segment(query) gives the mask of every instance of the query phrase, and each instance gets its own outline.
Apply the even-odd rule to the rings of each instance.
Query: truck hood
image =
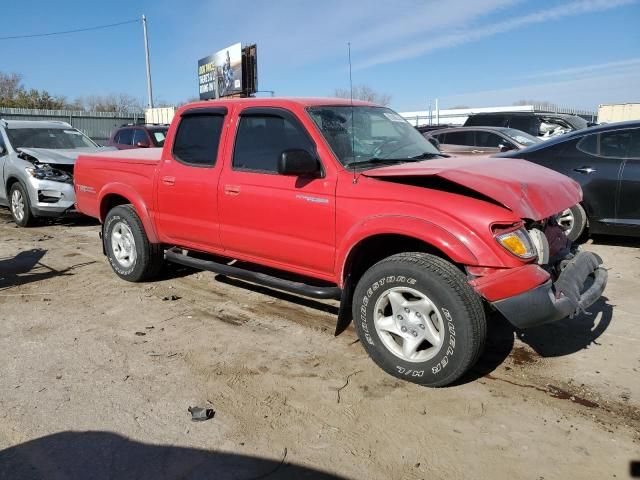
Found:
[[[521,218],[541,220],[564,210],[580,202],[582,198],[582,192],[578,183],[559,173],[541,166],[523,160],[475,156],[467,158],[457,157],[406,163],[363,171],[362,175],[388,181],[424,178],[425,179],[436,177],[473,191],[503,205]],[[429,182],[425,182],[424,186],[429,188]],[[437,188],[443,189],[441,181]]]
[[[28,155],[38,160],[38,162],[50,164],[73,165],[79,155],[113,150],[109,147],[100,147],[96,148],[86,147],[88,148],[68,149],[56,149],[34,148],[17,148],[18,152]]]

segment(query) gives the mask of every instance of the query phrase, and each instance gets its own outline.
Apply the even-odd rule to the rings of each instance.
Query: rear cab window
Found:
[[[215,108],[217,109],[196,109],[184,112],[181,118],[173,144],[172,152],[174,159],[184,164],[196,167],[213,167],[216,163],[221,135],[225,117],[226,109]]]

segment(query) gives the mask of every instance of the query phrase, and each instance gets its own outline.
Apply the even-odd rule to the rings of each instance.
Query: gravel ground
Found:
[[[602,256],[610,269],[607,296],[591,309],[593,313],[520,333],[499,318],[491,318],[487,351],[474,371],[456,386],[443,389],[422,388],[386,375],[368,359],[351,328],[337,338],[333,334],[337,303],[315,301],[188,269],[169,268],[160,281],[133,285],[116,278],[102,255],[96,224],[88,220],[58,221],[31,229],[16,229],[5,210],[0,211],[0,479],[54,478],[209,478],[224,479],[291,478],[430,479],[486,478],[503,479],[629,478],[631,462],[640,459],[640,241],[602,237],[585,245]],[[187,408],[194,405],[215,409],[214,419],[192,423]]]

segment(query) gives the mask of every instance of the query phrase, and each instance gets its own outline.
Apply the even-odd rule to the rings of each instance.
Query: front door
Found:
[[[316,146],[296,116],[288,110],[277,108],[262,108],[250,107],[240,112],[234,149],[231,155],[230,164],[221,175],[219,194],[221,239],[227,255],[260,262],[299,273],[333,273],[335,248],[335,174],[324,173],[315,177],[301,177],[278,174],[277,164],[282,152],[291,149],[304,149],[317,156]]]
[[[222,163],[217,161],[225,117],[226,108],[217,108],[195,108],[184,112],[179,120],[172,151],[164,153],[156,182],[157,186],[158,223],[167,243],[174,243],[182,246],[205,250],[221,250],[220,246],[217,189]]]

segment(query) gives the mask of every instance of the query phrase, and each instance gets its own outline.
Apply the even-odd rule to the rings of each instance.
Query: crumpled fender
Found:
[[[421,240],[441,251],[453,261],[465,265],[478,265],[479,261],[470,248],[461,242],[456,236],[440,226],[426,220],[414,217],[397,215],[381,215],[367,218],[353,226],[344,237],[336,252],[336,271],[340,273],[340,279],[344,279],[344,271],[349,254],[361,241],[373,236],[381,234],[397,234]]]
[[[98,195],[100,208],[100,221],[104,224],[105,217],[108,212],[103,212],[102,205],[105,198],[109,195],[114,194],[119,195],[125,198],[132,204],[143,224],[148,238],[151,243],[158,243],[159,239],[147,204],[139,193],[131,187],[122,183],[109,183],[102,188]]]

